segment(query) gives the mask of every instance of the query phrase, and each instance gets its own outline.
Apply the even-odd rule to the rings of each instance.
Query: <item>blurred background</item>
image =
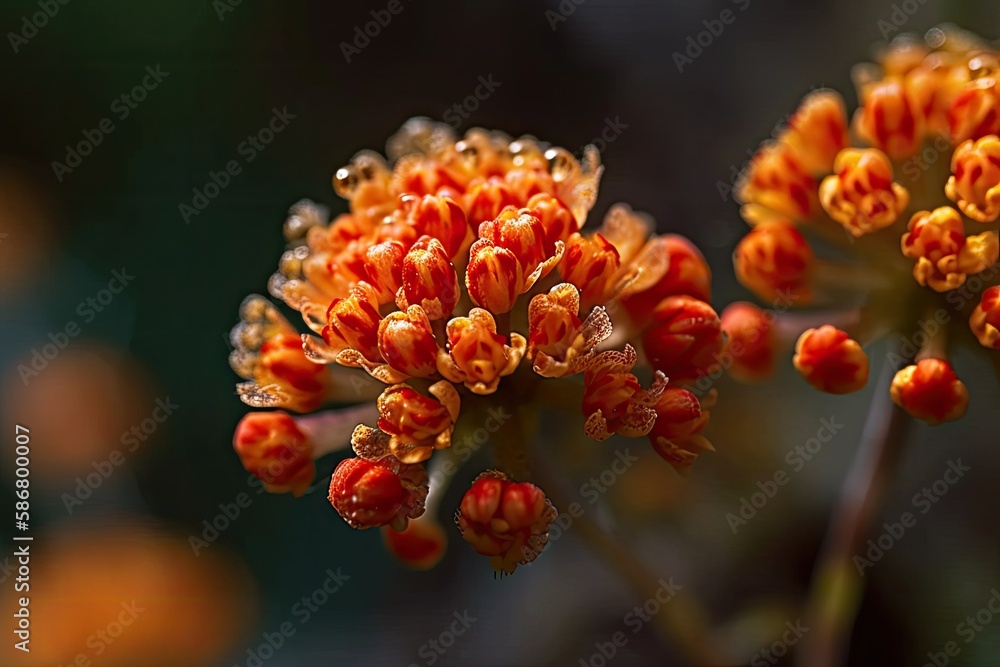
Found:
[[[386,3],[256,3],[236,1],[98,2],[0,2],[0,86],[0,352],[4,498],[13,498],[14,424],[29,426],[32,439],[32,653],[15,652],[8,630],[15,578],[9,521],[0,526],[5,665],[296,666],[329,665],[603,665],[599,645],[626,628],[630,639],[613,657],[614,665],[688,665],[651,623],[633,635],[623,619],[642,600],[568,528],[536,563],[500,581],[449,525],[450,551],[433,572],[408,572],[387,556],[375,531],[356,535],[329,507],[324,486],[337,459],[321,460],[316,489],[301,499],[259,493],[231,449],[232,431],[247,409],[235,395],[227,338],[244,295],[264,292],[283,245],[281,225],[289,206],[304,196],[345,211],[331,189],[330,175],[363,147],[383,151],[385,140],[409,117],[418,115],[539,137],[574,151],[604,135],[604,177],[595,215],[622,200],[696,242],[713,266],[715,307],[750,297],[734,280],[729,257],[744,228],[728,189],[748,157],[813,87],[835,87],[855,106],[849,69],[885,37],[951,21],[995,40],[1000,34],[1000,5],[993,0],[656,2],[639,0],[410,1],[362,49],[344,48]],[[710,624],[742,664],[778,664],[762,656],[798,618],[822,535],[876,389],[836,399],[803,389],[788,365],[776,382],[748,391],[723,380],[709,435],[717,447],[683,480],[649,452],[591,511],[651,571],[702,601]],[[950,640],[963,647],[950,664],[995,665],[1000,655],[1000,617],[965,643],[956,626],[985,606],[1000,584],[995,373],[959,356],[955,362],[973,397],[967,419],[933,429],[915,425],[878,524],[913,508],[911,499],[959,457],[970,471],[866,573],[867,590],[852,640],[851,665],[922,665]],[[734,531],[726,517],[778,470],[792,471],[785,455],[817,434],[824,418],[845,425],[748,524]],[[673,55],[728,8],[736,18],[680,69]],[[576,485],[608,468],[622,442],[573,460]],[[232,160],[241,168],[213,197],[195,196]],[[495,88],[462,118],[455,111],[484,79]],[[245,144],[278,114],[281,128],[265,146]],[[480,465],[462,473],[444,507],[453,507]],[[306,614],[300,602],[325,586],[339,588]],[[477,619],[459,636],[447,635],[457,614]],[[286,622],[295,632],[269,648]]]

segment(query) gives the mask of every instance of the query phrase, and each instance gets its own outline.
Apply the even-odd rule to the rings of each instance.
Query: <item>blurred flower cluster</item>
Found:
[[[281,409],[248,413],[237,428],[234,445],[244,465],[274,492],[305,493],[316,474],[314,460],[350,444],[355,456],[342,461],[333,473],[328,498],[338,513],[354,528],[382,527],[387,548],[403,562],[418,569],[434,565],[443,554],[446,539],[436,507],[457,466],[470,457],[454,452],[458,434],[487,434],[495,467],[475,478],[455,516],[463,538],[505,574],[540,554],[557,511],[533,480],[531,459],[546,453],[533,442],[539,411],[545,410],[598,442],[615,435],[646,438],[663,458],[682,472],[711,446],[702,434],[715,390],[693,394],[691,384],[718,371],[725,343],[721,320],[709,304],[711,275],[701,253],[682,236],[653,234],[653,221],[623,205],[613,206],[595,231],[581,230],[596,199],[601,171],[597,150],[589,146],[581,158],[528,137],[516,139],[475,128],[460,139],[446,126],[414,118],[387,142],[388,159],[366,150],[334,174],[334,190],[349,202],[349,211],[329,221],[323,209],[308,201],[293,206],[284,228],[288,246],[269,285],[270,294],[300,313],[311,334],[301,335],[265,296],[248,297],[232,335],[232,366],[246,381],[237,388],[244,401],[255,408]],[[361,406],[317,412],[327,402]]]
[[[795,346],[794,365],[807,382],[822,391],[839,394],[860,390],[868,381],[869,361],[862,347],[888,334],[904,341],[888,360],[901,366],[890,387],[892,400],[914,417],[934,425],[964,415],[969,394],[949,362],[949,347],[964,345],[978,349],[1000,370],[1000,291],[997,266],[1000,195],[1000,53],[975,36],[947,25],[929,31],[924,39],[902,35],[880,52],[876,62],[858,66],[854,73],[860,106],[850,118],[840,95],[831,90],[815,91],[805,98],[781,135],[760,147],[738,185],[742,216],[752,228],[735,249],[734,262],[738,279],[764,301],[824,309],[818,326],[802,330]],[[740,304],[722,313],[738,375],[751,379],[767,377],[787,327],[772,327],[775,320],[751,304]],[[815,240],[823,242],[823,257],[813,251]]]

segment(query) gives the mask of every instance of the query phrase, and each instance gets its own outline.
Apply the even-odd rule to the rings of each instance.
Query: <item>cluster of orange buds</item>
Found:
[[[446,534],[435,516],[445,486],[455,475],[451,445],[458,438],[484,430],[486,415],[514,413],[488,430],[498,470],[479,477],[465,497],[457,521],[463,537],[504,573],[535,558],[544,545],[555,510],[531,479],[529,444],[519,424],[535,422],[533,410],[566,408],[555,396],[581,397],[570,413],[580,433],[601,441],[615,434],[649,438],[654,450],[679,470],[687,470],[701,452],[713,450],[702,434],[715,391],[700,399],[685,386],[716,370],[726,345],[719,318],[709,304],[710,274],[702,254],[682,236],[653,234],[654,222],[624,205],[614,205],[594,232],[581,230],[596,199],[602,169],[595,147],[587,147],[581,159],[529,137],[516,138],[476,129],[457,139],[447,126],[415,118],[387,143],[388,159],[366,150],[334,174],[334,190],[349,202],[349,210],[330,221],[320,206],[304,201],[293,206],[284,228],[289,245],[269,283],[270,293],[300,313],[311,334],[299,335],[264,297],[249,298],[233,335],[233,367],[248,380],[238,392],[249,405],[312,412],[327,403],[375,402],[365,417],[354,422],[347,436],[335,410],[296,418],[274,411],[243,420],[235,446],[246,467],[263,478],[272,457],[283,455],[297,463],[266,482],[271,489],[304,492],[311,485],[318,457],[349,445],[356,456],[341,463],[331,477],[329,502],[353,528],[382,527],[386,547],[407,565],[431,567],[443,555]],[[337,436],[317,433],[317,425],[333,419]],[[257,419],[268,427],[248,436]]]
[[[887,361],[902,367],[890,390],[896,403],[916,418],[932,424],[958,418],[966,411],[967,393],[947,361],[948,346],[974,337],[984,348],[997,349],[996,286],[1000,248],[1000,52],[976,36],[949,26],[931,29],[923,39],[902,35],[882,50],[876,61],[854,70],[860,105],[851,118],[840,95],[828,89],[808,94],[776,140],[764,143],[736,185],[742,215],[752,228],[738,244],[733,258],[738,279],[776,310],[808,304],[834,309],[828,317],[842,328],[826,324],[800,333],[793,360],[794,366],[810,385],[834,395],[859,390],[867,384],[870,363],[862,348],[883,335],[897,336],[908,359],[893,352]],[[729,352],[731,372],[741,380],[767,377],[774,352],[785,337],[764,332],[786,332],[796,320],[783,317],[784,326],[774,327],[777,316],[762,323],[760,313],[741,308],[722,320],[730,345],[752,337],[753,344],[739,355]],[[836,249],[817,260],[812,247],[818,240]],[[925,332],[919,324],[928,316],[941,324]],[[951,168],[945,178],[934,164]],[[944,401],[931,410],[928,402]]]

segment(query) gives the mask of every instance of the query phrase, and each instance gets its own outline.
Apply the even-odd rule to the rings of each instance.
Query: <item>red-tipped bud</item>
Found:
[[[817,183],[793,148],[785,143],[772,143],[764,146],[755,154],[744,176],[737,186],[739,200],[753,209],[763,208],[770,214],[757,213],[766,217],[781,216],[797,220],[811,220],[819,210],[817,195]]]
[[[839,94],[830,90],[818,90],[805,97],[789,121],[787,129],[778,140],[790,146],[801,161],[805,169],[813,174],[830,173],[837,154],[848,145],[847,117],[843,100]]]
[[[892,165],[885,154],[875,149],[850,149],[843,150],[836,158],[835,167],[836,174],[828,177],[821,183],[820,196],[823,207],[831,217],[842,225],[852,236],[857,237],[892,225],[906,208],[910,200],[908,191],[901,185],[892,181],[893,175]]]
[[[959,209],[969,217],[983,223],[991,222],[1000,217],[1000,139],[995,135],[990,135],[975,141],[967,141],[958,146],[953,153],[951,165],[953,174],[948,180],[945,191],[948,197],[958,205]]]
[[[474,186],[465,194],[465,209],[468,213],[469,224],[475,229],[483,222],[495,219],[503,209],[509,206],[517,206],[521,204],[511,188],[497,178],[491,178],[487,181]]]
[[[401,199],[401,210],[405,217],[406,223],[414,229],[416,237],[429,236],[440,241],[449,259],[453,257],[460,251],[471,231],[462,207],[455,201],[447,197],[404,195]]]
[[[813,252],[803,235],[792,225],[786,222],[773,221],[761,223],[751,230],[739,243],[734,254],[734,263],[737,276],[741,283],[761,298],[770,301],[782,298],[802,305],[811,299],[810,275],[813,263]]]
[[[932,425],[961,418],[966,412],[969,396],[966,387],[957,377],[953,369],[947,361],[933,358],[926,358],[901,370],[895,375],[890,390],[893,401],[912,416]]]
[[[378,331],[381,318],[379,311],[378,293],[376,289],[365,282],[359,282],[347,298],[337,298],[332,301],[327,312],[327,324],[322,331],[323,338],[334,351],[349,349],[356,350],[371,362],[379,359],[378,346]]]
[[[423,466],[403,464],[390,456],[377,461],[371,461],[359,458],[347,458],[339,464],[333,474],[329,490],[329,501],[345,521],[354,528],[359,529],[390,525],[401,529],[405,527],[409,519],[422,515],[428,490],[428,476]]]
[[[436,398],[423,395],[407,385],[396,385],[388,388],[382,393],[377,402],[379,413],[378,428],[390,437],[389,448],[393,455],[405,463],[414,463],[427,460],[435,450],[450,446],[454,422],[458,415],[460,399],[453,386],[446,382],[438,382],[430,388]]]
[[[365,273],[367,277],[367,282],[379,291],[379,304],[392,303],[402,282],[402,271],[403,259],[406,254],[403,244],[394,240],[387,240],[367,248],[365,256]]]
[[[798,340],[793,361],[794,366],[807,382],[819,390],[833,394],[847,394],[861,389],[867,384],[869,373],[869,360],[858,342],[850,338],[848,334],[830,325],[825,325],[817,329],[810,329],[804,332]]]
[[[462,499],[456,520],[463,537],[479,553],[490,558],[490,563],[495,570],[511,574],[518,565],[531,562],[542,552],[548,539],[549,526],[558,514],[541,489],[532,484],[511,482],[504,474],[497,471],[488,471],[478,477]]]
[[[495,319],[488,311],[474,307],[467,317],[452,318],[447,325],[449,354],[439,357],[438,369],[442,375],[453,382],[461,382],[476,394],[489,394],[495,391],[501,378],[514,372],[523,357],[526,347],[526,340],[519,334],[512,332],[509,345],[506,337],[497,334]]]
[[[561,278],[577,287],[581,294],[582,307],[586,310],[594,306],[606,304],[613,295],[617,277],[621,266],[620,256],[614,245],[599,233],[586,237],[576,233],[570,237],[563,259],[558,268]]]
[[[730,375],[739,381],[750,382],[763,380],[771,376],[775,367],[777,344],[777,337],[773,329],[774,313],[763,310],[748,302],[738,302],[730,305],[721,313],[721,327],[728,339],[727,351],[732,360],[729,370]]]
[[[378,340],[379,351],[390,367],[410,376],[427,378],[437,374],[437,360],[440,350],[434,337],[428,316],[420,306],[412,305],[405,311],[393,312],[383,319],[379,327]]]
[[[669,296],[686,295],[704,301],[709,301],[711,297],[711,271],[702,254],[692,242],[683,236],[668,233],[662,237],[666,249],[668,269],[661,279],[649,289],[634,293],[623,299],[623,304],[633,319],[637,321],[644,321],[660,301]]]
[[[446,550],[447,540],[444,530],[438,522],[424,515],[420,518],[410,521],[402,532],[389,527],[382,527],[382,535],[386,549],[405,566],[417,570],[429,570],[440,562]]]
[[[931,211],[918,211],[908,223],[908,232],[901,238],[901,247],[904,255],[916,260],[913,271],[914,277],[919,284],[928,286],[937,291],[942,292],[959,287],[964,283],[968,274],[982,271],[997,262],[999,248],[997,232],[987,232],[966,238],[962,216],[952,207],[941,207]]]
[[[982,345],[989,348],[1000,349],[1000,286],[993,286],[983,292],[980,303],[976,307],[970,319],[970,327]]]
[[[986,136],[1000,134],[1000,81],[994,76],[987,76],[969,81],[957,94],[948,110],[947,117],[953,143],[957,144],[969,140],[977,140]]]
[[[699,434],[707,426],[710,415],[696,396],[687,390],[670,386],[660,396],[654,408],[657,414],[657,418],[649,437],[655,451],[680,472],[686,472],[703,451],[715,451],[708,440]]]
[[[653,407],[666,387],[666,379],[662,373],[657,372],[649,389],[643,389],[635,375],[631,373],[637,359],[636,351],[628,344],[624,351],[607,350],[594,357],[584,375],[584,394],[581,406],[585,419],[585,435],[599,441],[605,440],[615,433],[629,437],[639,437],[648,434],[653,427],[657,415]]]
[[[673,382],[689,382],[695,380],[718,367],[720,355],[726,343],[719,317],[709,304],[688,296],[672,296],[661,301],[652,314],[652,323],[643,336],[643,347],[650,364],[655,369],[663,372]]]
[[[236,428],[234,439],[234,448],[246,470],[262,481],[269,492],[276,493],[290,492],[296,497],[302,496],[309,487],[315,475],[313,457],[314,447],[308,436],[298,427],[294,419],[285,412],[252,412],[245,415]]]
[[[886,80],[872,85],[864,92],[864,104],[855,117],[855,126],[858,133],[865,141],[889,155],[893,159],[903,159],[916,153],[920,147],[925,135],[924,118],[918,106],[908,93],[901,80]]]
[[[460,299],[460,291],[457,272],[444,247],[437,239],[424,235],[413,245],[403,260],[402,273],[402,287],[397,296],[397,307],[404,309],[411,305],[420,305],[430,318],[435,320],[449,317]]]
[[[544,193],[540,193],[531,197],[526,204],[526,208],[531,210],[539,220],[544,231],[546,244],[545,249],[547,257],[555,252],[556,241],[567,242],[572,234],[578,231],[578,224],[570,210],[559,199]]]
[[[281,398],[280,406],[298,412],[310,412],[321,406],[325,401],[332,387],[331,376],[327,367],[313,362],[307,358],[303,350],[301,336],[296,333],[282,333],[268,339],[261,345],[254,375],[254,381],[259,388]]]

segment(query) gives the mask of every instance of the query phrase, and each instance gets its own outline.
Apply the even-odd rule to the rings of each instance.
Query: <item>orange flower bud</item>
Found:
[[[429,236],[422,236],[411,248],[403,260],[402,275],[402,286],[397,295],[397,306],[402,310],[411,305],[420,305],[430,318],[435,320],[449,317],[461,296],[457,272],[441,242]]]
[[[912,416],[932,425],[961,418],[965,414],[968,403],[968,392],[964,384],[958,379],[951,366],[947,361],[933,358],[926,358],[899,371],[894,377],[890,391],[893,401]]]
[[[505,207],[512,206],[516,207],[522,204],[511,189],[501,179],[494,177],[472,187],[465,195],[465,209],[468,214],[468,220],[473,229],[477,229],[482,222],[494,220]]]
[[[403,195],[400,199],[400,211],[405,218],[406,224],[414,228],[416,237],[429,236],[438,240],[442,244],[449,260],[459,252],[472,231],[467,221],[465,213],[457,202],[447,197]]]
[[[846,394],[862,389],[867,383],[869,375],[869,360],[858,342],[850,338],[848,334],[830,325],[825,325],[817,329],[810,329],[804,332],[798,340],[793,361],[794,366],[809,384],[822,391],[833,394]]]
[[[801,304],[808,302],[811,298],[810,274],[813,262],[813,252],[806,240],[794,226],[786,222],[773,221],[760,224],[749,232],[739,243],[734,254],[734,263],[737,276],[741,283],[761,298],[769,301],[786,297]]]
[[[378,330],[381,319],[379,312],[378,291],[363,280],[355,286],[348,297],[333,299],[327,312],[327,324],[321,331],[323,338],[335,353],[347,349],[357,350],[366,360],[373,361],[379,359],[378,346]]]
[[[1000,81],[991,76],[971,80],[956,95],[948,111],[948,119],[952,141],[956,144],[969,140],[977,140],[986,136],[1000,134]]]
[[[904,84],[910,97],[921,112],[927,132],[947,136],[949,132],[948,113],[953,101],[964,85],[964,73],[960,73],[961,68],[951,66],[941,54],[932,54],[922,66],[913,69],[905,75]]]
[[[525,352],[526,340],[519,334],[511,333],[509,346],[504,336],[497,334],[495,320],[488,311],[474,307],[467,317],[452,318],[446,326],[449,344],[449,354],[439,356],[438,371],[451,382],[462,382],[474,393],[486,395],[495,392],[501,378],[514,372]]]
[[[504,181],[517,201],[519,206],[531,207],[525,203],[535,196],[551,197],[556,190],[556,185],[551,175],[546,171],[534,168],[515,167],[504,175]]]
[[[379,304],[393,303],[396,294],[402,283],[402,269],[403,259],[406,254],[403,244],[394,240],[388,240],[368,247],[365,254],[364,267],[367,282],[379,291]]]
[[[890,226],[906,208],[909,202],[909,192],[901,185],[893,181],[892,166],[887,156],[879,150],[849,148],[838,154],[834,167],[837,174],[826,177],[820,186],[820,197],[823,207],[832,218],[841,224],[855,237]]]
[[[652,323],[643,336],[643,348],[651,366],[655,369],[662,372],[673,382],[690,382],[718,368],[720,356],[726,342],[719,317],[708,303],[684,295],[668,297],[659,303],[652,315]]]
[[[578,372],[593,353],[597,345],[609,337],[612,329],[607,313],[601,308],[595,308],[584,322],[579,318],[580,298],[578,289],[568,282],[554,286],[547,294],[536,295],[529,304],[528,314],[529,320],[528,357],[534,360],[533,370],[544,377],[559,377]]]
[[[580,291],[584,309],[607,303],[613,295],[617,275],[621,266],[620,256],[615,246],[599,233],[586,237],[574,232],[567,244],[563,259],[558,268],[561,280],[574,284]]]
[[[770,211],[770,217],[777,215],[799,220],[812,219],[818,210],[817,189],[818,185],[792,147],[784,143],[775,142],[762,146],[754,156],[737,186],[737,196],[741,203]]]
[[[914,214],[908,225],[908,232],[900,239],[903,255],[916,260],[913,274],[918,283],[942,293],[960,286],[965,282],[967,274],[981,272],[997,261],[999,250],[997,232],[988,232],[966,238],[961,215],[952,207],[940,207],[931,212],[921,211]]]
[[[666,387],[666,377],[658,370],[649,389],[643,390],[637,378],[631,372],[637,360],[636,350],[627,344],[624,351],[608,350],[596,355],[591,361],[584,377],[584,394],[581,408],[586,419],[585,432],[587,436],[599,441],[605,440],[615,433],[629,437],[638,437],[648,434],[653,427],[656,417],[655,404]]]
[[[543,491],[533,484],[512,482],[500,471],[487,471],[478,476],[462,500],[455,520],[464,538],[479,553],[490,558],[490,564],[496,570],[510,575],[518,565],[531,562],[542,552],[548,539],[549,526],[558,513],[547,499]]]
[[[496,219],[482,223],[479,229],[479,238],[470,248],[470,260],[466,272],[466,284],[471,298],[478,305],[494,313],[504,313],[511,310],[517,297],[532,287],[537,280],[547,274],[563,254],[561,243],[556,247],[554,256],[547,257],[545,247],[545,232],[535,214],[528,209],[518,210],[511,207],[503,210]]]
[[[269,492],[276,493],[290,492],[296,497],[303,495],[310,485],[315,475],[313,456],[314,448],[310,439],[297,425],[294,419],[285,412],[252,412],[245,415],[236,428],[233,444],[234,448],[246,470],[262,481]]]
[[[983,292],[980,303],[976,307],[970,319],[970,327],[982,345],[989,348],[1000,349],[1000,286],[993,286]]]
[[[403,529],[410,519],[418,517],[424,512],[424,505],[429,485],[427,473],[423,466],[402,464],[390,456],[377,461],[371,461],[360,458],[349,458],[342,461],[332,475],[328,498],[332,505],[346,522],[354,528],[359,529],[390,525]]]
[[[699,433],[707,426],[710,416],[696,396],[687,390],[670,386],[661,395],[654,408],[657,414],[657,418],[649,437],[655,451],[681,473],[686,472],[703,451],[715,451],[710,442]]]
[[[579,226],[572,213],[560,200],[546,193],[540,193],[533,196],[527,201],[526,208],[531,210],[541,223],[545,237],[545,253],[547,257],[554,254],[557,240],[566,243],[569,239],[570,235],[578,231]]]
[[[415,463],[427,460],[435,450],[450,446],[454,423],[458,416],[460,399],[453,386],[447,382],[438,382],[428,390],[439,400],[423,395],[407,385],[397,385],[387,388],[376,401],[379,413],[378,427],[381,432],[389,436],[387,451],[404,463]],[[383,455],[386,451],[367,450],[358,446],[355,441],[356,451],[367,459]]]
[[[255,407],[278,407],[300,412],[310,412],[321,406],[329,397],[333,388],[332,378],[328,368],[312,361],[305,354],[301,337],[269,301],[259,296],[249,296],[241,306],[241,322],[231,331],[231,341],[235,349],[230,356],[230,364],[238,374],[249,381],[237,385],[237,391],[244,402]]]
[[[390,367],[412,377],[430,378],[437,373],[437,359],[440,349],[434,337],[428,316],[419,305],[409,306],[405,312],[397,311],[388,315],[379,325],[378,344],[380,354]]]
[[[771,376],[775,367],[777,337],[773,329],[774,315],[746,302],[738,302],[730,305],[721,314],[721,328],[728,338],[727,352],[732,361],[728,370],[731,376],[738,380],[746,382],[760,381]]]
[[[906,158],[916,153],[921,146],[925,133],[923,116],[914,100],[909,95],[901,80],[884,80],[870,85],[863,93],[864,104],[855,117],[855,126],[858,133],[865,141],[889,155],[894,160]]]
[[[666,273],[651,287],[645,290],[636,292],[623,299],[623,305],[633,319],[640,322],[646,319],[658,303],[668,296],[685,295],[704,301],[709,301],[711,297],[711,271],[702,254],[693,243],[683,236],[672,234],[661,236],[665,248],[668,267]]]
[[[424,515],[417,519],[409,521],[405,529],[401,531],[386,526],[382,527],[382,536],[387,550],[404,565],[414,570],[427,570],[433,568],[443,557],[447,543],[446,535],[441,525],[435,520]]]
[[[813,174],[830,173],[837,154],[849,145],[846,112],[842,96],[831,90],[817,90],[806,96],[790,119],[787,127],[778,140],[790,146],[806,170]]]
[[[985,223],[991,222],[1000,217],[1000,139],[995,135],[990,135],[975,141],[969,140],[958,146],[953,153],[951,165],[953,175],[949,177],[946,187],[946,194],[951,200],[956,202],[960,210],[972,219]]]

